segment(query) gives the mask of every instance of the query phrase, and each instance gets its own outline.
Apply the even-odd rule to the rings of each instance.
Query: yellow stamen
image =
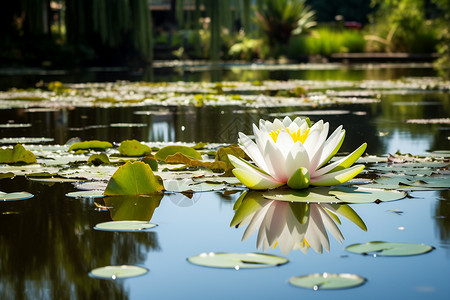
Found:
[[[289,129],[287,127],[286,130],[289,133],[292,138],[294,142],[294,143],[298,141],[303,144],[306,140],[309,134],[310,130],[309,128],[307,129],[302,133],[301,134],[301,129],[298,129],[297,131],[290,133]],[[276,130],[276,131],[273,130],[269,132],[269,134],[276,143],[278,136],[281,131],[280,130]]]

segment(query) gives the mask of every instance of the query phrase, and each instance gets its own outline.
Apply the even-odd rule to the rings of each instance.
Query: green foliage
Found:
[[[276,47],[286,45],[292,35],[305,33],[312,27],[316,26],[315,17],[315,12],[305,5],[305,1],[283,0],[262,0],[258,2],[255,22],[266,36],[268,44],[270,45],[272,55],[276,55]]]
[[[340,30],[326,27],[321,27],[316,30],[313,30],[311,34],[306,36],[307,35],[298,36],[291,39],[288,45],[286,52],[289,58],[298,58],[303,55],[322,55],[327,56],[334,53],[360,53],[365,51],[366,42],[361,31],[349,29],[344,29]]]
[[[8,148],[4,149],[0,149],[0,163],[7,164],[21,163],[30,164],[36,163],[36,156],[30,151],[25,149],[21,144],[16,144],[12,149]]]
[[[155,176],[149,165],[142,162],[128,162],[117,170],[113,175],[109,181],[104,193],[106,195],[112,196],[123,195],[145,195],[154,193],[162,190],[163,186],[159,177]]]
[[[136,140],[126,140],[122,141],[118,149],[120,153],[121,156],[126,156],[133,157],[144,156],[150,154],[151,154],[151,148],[148,146],[143,144]]]
[[[70,146],[69,151],[88,150],[104,151],[105,150],[109,148],[112,148],[113,146],[110,142],[104,141],[95,140],[91,140],[91,141],[78,142]]]
[[[184,146],[178,145],[170,145],[161,149],[157,152],[155,154],[155,158],[159,160],[164,161],[166,160],[168,156],[175,155],[176,153],[180,153],[185,155],[193,159],[200,160],[202,160],[201,154],[197,151],[191,147]]]
[[[378,8],[373,17],[375,25],[371,26],[369,33],[366,38],[369,42],[368,47],[369,51],[404,52],[418,53],[433,52],[436,50],[437,38],[435,29],[430,22],[427,22],[425,18],[424,1],[416,0],[389,0],[385,1],[372,1]]]

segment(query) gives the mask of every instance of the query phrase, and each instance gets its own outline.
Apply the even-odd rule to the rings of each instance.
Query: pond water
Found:
[[[186,258],[206,252],[262,252],[256,246],[258,234],[254,233],[248,239],[241,241],[246,226],[229,227],[234,215],[233,206],[244,191],[240,189],[232,193],[216,192],[194,193],[191,198],[179,193],[141,203],[143,208],[154,207],[151,223],[159,225],[151,230],[136,233],[93,230],[96,224],[112,220],[117,212],[111,209],[98,209],[94,202],[108,206],[102,199],[81,199],[65,197],[65,193],[77,191],[72,183],[51,184],[28,180],[21,175],[11,179],[0,179],[0,192],[28,191],[36,196],[28,200],[0,203],[0,299],[7,299],[235,299],[314,298],[415,299],[447,299],[450,294],[450,190],[415,191],[409,193],[409,197],[399,201],[350,205],[368,227],[365,232],[343,217],[339,227],[344,237],[342,244],[329,234],[330,251],[319,253],[311,249],[305,254],[297,249],[283,255],[279,247],[264,252],[289,258],[289,264],[271,268],[230,270],[196,266],[188,262]],[[3,144],[8,144],[7,138],[28,137],[42,137],[54,139],[48,144],[63,144],[73,136],[85,140],[96,139],[119,143],[127,138],[147,142],[211,142],[227,144],[236,143],[239,130],[251,135],[251,124],[262,118],[308,116],[313,122],[322,119],[330,122],[331,131],[342,123],[347,132],[341,152],[350,152],[364,142],[368,143],[367,154],[386,155],[398,151],[415,155],[437,150],[450,150],[450,126],[444,123],[422,124],[407,121],[449,118],[450,114],[450,99],[448,91],[428,91],[400,94],[382,94],[380,103],[328,105],[323,107],[294,107],[190,106],[147,106],[114,108],[80,107],[47,110],[22,108],[0,109],[1,123],[31,124],[31,127],[0,128]],[[293,79],[334,80],[395,79],[405,76],[434,76],[432,69],[354,69],[269,71],[235,70],[220,70],[219,78],[240,80]],[[290,277],[322,272],[359,274],[368,281],[356,288],[330,291],[297,288],[287,283]],[[435,247],[431,252],[415,256],[388,257],[354,254],[346,251],[345,246],[372,241],[422,243]],[[109,265],[136,265],[149,269],[146,275],[127,279],[105,280],[89,276],[93,269]],[[181,74],[190,80],[218,80],[209,72],[194,69]],[[172,73],[152,80],[180,79],[180,73]],[[134,202],[124,208],[133,211]]]

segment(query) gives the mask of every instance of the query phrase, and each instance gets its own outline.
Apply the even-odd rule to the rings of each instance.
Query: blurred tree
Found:
[[[441,72],[444,77],[450,78],[450,0],[433,0],[434,3],[440,11],[439,18],[436,20],[440,23],[441,29],[438,36],[439,40],[438,50],[440,54],[440,58],[436,62],[436,66]]]
[[[107,64],[120,64],[129,63],[134,64],[144,62],[149,63],[152,59],[152,35],[151,16],[148,5],[147,0],[66,0],[66,21],[67,39],[68,43],[77,49],[78,54],[85,57],[90,48],[91,53],[91,57]]]
[[[259,0],[257,4],[256,17],[255,21],[259,27],[264,33],[266,35],[272,56],[276,56],[278,51],[278,47],[282,46],[287,44],[291,36],[295,34],[300,34],[307,31],[312,27],[316,25],[315,18],[315,12],[305,5],[305,1],[301,0]]]

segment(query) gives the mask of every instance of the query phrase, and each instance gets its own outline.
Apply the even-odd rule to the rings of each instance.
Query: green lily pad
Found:
[[[143,221],[132,220],[129,220],[125,221],[112,221],[100,223],[93,228],[97,230],[108,231],[132,232],[140,231],[144,231],[155,227],[158,225]]]
[[[370,242],[362,244],[354,244],[347,247],[344,249],[350,252],[365,255],[369,254],[373,254],[377,256],[407,256],[424,254],[433,250],[433,247],[424,244],[404,243],[378,242]]]
[[[159,177],[155,176],[150,166],[142,162],[136,161],[138,162],[128,162],[124,165],[118,168],[109,181],[104,193],[106,195],[140,195],[151,194],[160,191],[164,188]]]
[[[350,203],[369,203],[379,201],[385,202],[398,200],[402,199],[406,197],[406,193],[401,191],[396,191],[379,189],[369,188],[359,186],[357,187],[341,186],[337,186],[329,191],[329,194],[337,197],[340,201]]]
[[[396,176],[394,177],[383,177],[376,179],[374,184],[365,185],[366,187],[373,188],[379,188],[401,190],[405,191],[422,190],[435,190],[448,189],[450,180],[449,176],[431,176],[427,177],[419,176]]]
[[[149,146],[143,144],[136,140],[125,140],[123,141],[122,141],[118,149],[120,153],[121,156],[125,156],[134,157],[144,156],[150,154],[152,150]]]
[[[289,279],[289,283],[295,286],[304,288],[309,289],[317,290],[322,289],[340,289],[351,288],[359,286],[363,284],[367,280],[359,275],[345,273],[337,274],[323,273],[321,274],[317,273],[315,274],[306,275],[304,276],[292,277]]]
[[[14,201],[30,199],[30,198],[34,197],[34,195],[30,193],[26,192],[15,192],[9,193],[1,192],[0,190],[0,201]]]
[[[154,172],[158,171],[158,164],[157,160],[152,157],[148,156],[142,158],[139,160],[149,165]]]
[[[155,153],[155,158],[162,161],[165,161],[168,156],[176,154],[176,153],[180,153],[185,155],[193,159],[198,160],[202,160],[201,154],[196,150],[191,147],[184,146],[180,145],[168,145],[170,146],[166,146],[159,150]]]
[[[224,189],[227,187],[223,184],[212,184],[204,182],[195,182],[190,179],[183,179],[179,180],[173,179],[169,179],[164,181],[164,186],[166,191],[171,192],[194,192],[215,191]]]
[[[15,174],[12,172],[7,172],[5,173],[0,173],[0,179],[10,179],[15,177]]]
[[[240,270],[238,269],[249,268],[247,269],[270,267],[279,266],[287,263],[289,260],[283,257],[268,254],[254,253],[217,253],[212,252],[208,253],[203,253],[197,256],[189,257],[187,260],[191,263],[196,265],[209,267],[220,268],[226,268]]]
[[[104,197],[103,191],[101,190],[87,190],[89,191],[85,191],[71,192],[66,194],[67,197],[78,198],[100,198]]]
[[[12,149],[8,148],[4,149],[0,149],[0,164],[3,163],[8,164],[19,163],[32,164],[37,162],[35,154],[34,154],[30,151],[25,149],[21,144],[16,144]]]
[[[316,203],[332,203],[341,202],[335,197],[329,194],[329,187],[314,187],[312,188],[304,189],[300,190],[284,189],[285,188],[271,190],[263,193],[263,197],[272,200],[286,201],[293,202]]]
[[[98,154],[93,154],[89,157],[88,162],[94,164],[92,165],[98,166],[102,164],[111,164],[111,162],[108,157],[105,153],[102,153]]]
[[[40,182],[45,183],[62,183],[71,182],[73,183],[82,181],[86,181],[86,179],[78,178],[74,178],[56,177],[29,177],[31,176],[27,177],[28,180]]]
[[[104,141],[93,140],[89,141],[79,142],[70,146],[69,151],[88,150],[104,151],[105,150],[109,148],[112,148],[113,146],[110,142]]]
[[[53,138],[37,137],[16,137],[14,138],[1,138],[0,140],[0,144],[18,144],[16,143],[23,144],[38,144],[42,143],[51,142],[55,140]]]
[[[112,280],[128,278],[140,276],[145,274],[149,272],[149,270],[145,268],[137,266],[127,265],[122,265],[120,266],[108,266],[94,269],[90,272],[90,276],[95,278],[104,279],[108,279]]]

